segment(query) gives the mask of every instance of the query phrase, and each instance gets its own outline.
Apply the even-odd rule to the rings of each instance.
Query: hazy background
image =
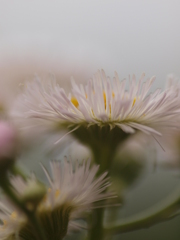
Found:
[[[143,0],[95,1],[78,1],[80,0],[58,1],[37,0],[32,1],[18,0],[14,1],[6,0],[0,0],[0,97],[7,105],[11,105],[14,96],[18,91],[19,82],[31,78],[36,73],[43,76],[53,73],[57,76],[58,81],[64,81],[64,85],[72,75],[78,80],[82,81],[88,79],[98,69],[103,68],[109,76],[113,77],[114,70],[116,70],[122,78],[134,73],[139,77],[143,71],[148,78],[155,74],[157,78],[156,87],[162,87],[166,79],[167,74],[173,73],[180,77],[180,2],[176,0],[151,0],[147,1]],[[146,170],[143,176],[136,185],[128,190],[126,196],[127,201],[121,213],[121,217],[132,214],[148,207],[168,195],[179,181],[179,177],[170,172],[159,170],[155,172],[151,169]],[[179,240],[180,234],[180,218],[176,218],[170,222],[160,224],[147,230],[124,234],[115,238],[124,240],[129,239],[156,240],[160,239],[165,240]]]
[[[118,71],[122,78],[130,74],[135,73],[138,77],[143,71],[148,76],[156,75],[159,87],[163,83],[168,73],[174,73],[180,76],[179,60],[180,54],[180,50],[179,46],[180,40],[180,16],[179,12],[180,4],[178,0],[156,0],[146,1],[142,0],[128,1],[123,0],[117,1],[108,1],[104,0],[100,1],[69,1],[51,1],[43,0],[29,1],[19,0],[15,1],[1,0],[0,15],[0,63],[21,62],[32,60],[35,69],[35,62],[43,60],[52,64],[54,62],[61,68],[65,66],[70,69],[70,75],[73,73],[75,66],[80,72],[87,68],[89,77],[100,68],[104,68],[108,75],[113,76],[114,70]],[[45,70],[51,72],[53,67],[51,66]]]

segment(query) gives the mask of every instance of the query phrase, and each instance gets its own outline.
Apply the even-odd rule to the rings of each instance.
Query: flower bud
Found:
[[[37,181],[29,181],[26,188],[23,193],[22,196],[21,200],[24,202],[29,209],[30,210],[34,210],[42,200],[44,197],[46,193],[46,187],[41,183]]]

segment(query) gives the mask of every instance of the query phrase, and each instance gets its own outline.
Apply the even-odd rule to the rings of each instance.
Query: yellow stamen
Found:
[[[5,220],[3,220],[3,227],[5,228],[7,225],[7,221]]]
[[[103,92],[104,104],[106,110],[106,94],[104,90]],[[112,96],[114,99],[115,95],[114,92],[112,92]],[[111,114],[111,105],[109,103],[110,112]]]
[[[55,194],[55,198],[59,198],[58,197],[60,194],[60,190],[56,190]]]
[[[13,211],[15,212],[12,212],[11,217],[12,219],[16,219],[17,217],[17,212]]]
[[[71,101],[76,108],[78,108],[79,104],[76,98],[75,97],[71,97]]]
[[[137,99],[136,96],[133,101],[132,107],[133,106],[134,106],[135,103]]]
[[[105,108],[106,110],[106,94],[103,90],[103,95]]]

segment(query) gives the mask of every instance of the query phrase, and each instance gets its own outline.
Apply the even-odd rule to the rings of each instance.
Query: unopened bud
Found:
[[[30,181],[27,186],[25,190],[22,195],[22,199],[21,199],[26,205],[29,209],[30,210],[32,210],[38,206],[38,205],[43,199],[46,193],[46,187],[41,183],[37,181]]]

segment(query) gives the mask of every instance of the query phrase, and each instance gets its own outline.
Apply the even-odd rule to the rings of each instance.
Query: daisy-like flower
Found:
[[[117,73],[116,72],[112,82],[105,74],[104,71],[98,71],[93,77],[86,86],[76,84],[74,80],[72,80],[72,93],[67,95],[64,90],[53,80],[46,83],[37,78],[32,82],[27,83],[25,91],[22,96],[19,97],[18,102],[22,108],[23,112],[17,110],[16,114],[18,114],[27,118],[46,120],[55,124],[78,127],[78,126],[85,125],[88,127],[93,125],[97,125],[101,127],[109,125],[111,129],[117,126],[127,133],[132,133],[136,130],[140,130],[146,133],[159,134],[153,126],[163,125],[166,127],[170,125],[174,125],[174,121],[173,116],[176,115],[179,110],[179,106],[177,102],[178,94],[174,87],[168,88],[164,91],[158,89],[153,93],[149,94],[149,91],[155,79],[155,76],[143,83],[143,81],[145,74],[143,74],[137,84],[134,74],[129,83],[129,90],[126,90],[126,80],[120,81]]]
[[[173,83],[163,91],[159,89],[152,93],[149,92],[156,77],[153,77],[145,82],[143,80],[145,75],[143,74],[137,83],[134,75],[129,81],[129,87],[126,91],[126,80],[120,81],[117,72],[112,81],[105,75],[104,71],[99,71],[93,77],[85,86],[76,84],[72,79],[72,92],[68,94],[54,81],[50,81],[46,84],[37,78],[32,82],[27,83],[25,91],[19,98],[15,110],[14,114],[22,119],[27,118],[34,121],[36,119],[39,124],[49,130],[52,128],[59,129],[66,129],[67,133],[71,133],[84,144],[90,146],[97,163],[108,161],[101,158],[113,159],[113,155],[119,143],[136,131],[141,131],[154,137],[161,136],[161,132],[158,131],[159,127],[171,129],[177,125],[175,118],[180,111],[179,98],[179,91]],[[104,154],[102,157],[102,151]]]
[[[44,232],[48,239],[52,239],[57,240],[62,239],[66,234],[69,229],[80,227],[76,224],[76,220],[80,217],[87,211],[89,211],[95,207],[99,207],[103,204],[99,202],[116,196],[111,193],[105,193],[105,191],[110,184],[106,178],[107,172],[95,179],[98,169],[98,165],[93,165],[90,169],[90,161],[81,163],[83,165],[77,164],[74,169],[72,164],[64,160],[64,164],[59,162],[51,162],[52,178],[44,167],[43,168],[50,185],[47,188],[47,193],[42,200],[34,209]],[[2,222],[0,229],[0,235],[1,239],[6,240],[12,239],[13,240],[17,239],[28,240],[34,240],[38,239],[33,227],[27,218],[17,209],[12,204],[8,204],[6,200],[4,203],[0,203],[0,218]],[[27,193],[24,199],[24,192],[27,192],[26,189],[36,179],[32,179],[27,182],[19,177],[14,177],[11,181],[15,190],[21,197],[24,202],[25,199],[27,207],[31,207],[30,202],[32,202],[32,193],[28,202]],[[35,195],[33,199],[37,199]],[[32,188],[30,189],[34,192]]]
[[[6,198],[1,201],[0,202],[0,219],[2,223],[1,225],[0,223],[0,239],[3,240],[10,240],[19,239],[15,237],[17,237],[21,228],[22,228],[27,221],[27,220],[24,214],[15,207],[14,207]]]
[[[101,205],[99,202],[107,199],[117,197],[112,193],[104,191],[111,185],[106,177],[107,171],[97,178],[96,177],[99,166],[94,164],[90,169],[90,161],[84,162],[80,165],[77,161],[73,169],[73,164],[66,161],[62,162],[50,162],[51,167],[52,177],[51,179],[50,175],[44,167],[43,168],[50,185],[47,196],[41,205],[39,209],[40,212],[47,211],[53,212],[56,211],[60,213],[60,209],[63,209],[62,215],[60,218],[64,217],[64,221],[66,218],[70,221],[69,226],[70,229],[78,226],[75,221],[78,218],[83,216],[84,212],[92,210],[95,206],[95,208],[103,206],[101,202]]]
[[[18,197],[22,207],[16,205],[12,200],[5,196],[3,196],[0,202],[0,239],[5,240],[14,240],[18,239],[25,240],[37,239],[37,232],[35,232],[33,227],[24,211],[24,207],[30,212],[35,210],[36,206],[41,202],[46,192],[46,188],[40,183],[36,180],[35,176],[33,176],[27,180],[22,179],[22,178],[18,176],[11,178],[11,183],[14,194]]]

